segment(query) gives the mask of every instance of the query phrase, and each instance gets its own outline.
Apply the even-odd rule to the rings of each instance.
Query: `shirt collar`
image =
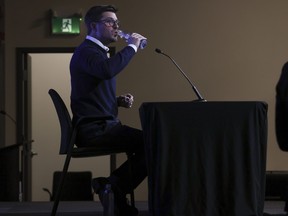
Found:
[[[87,35],[86,38],[87,39],[95,43],[105,50],[107,53],[109,50],[109,48],[107,46],[103,45],[104,44],[97,39],[89,35]]]

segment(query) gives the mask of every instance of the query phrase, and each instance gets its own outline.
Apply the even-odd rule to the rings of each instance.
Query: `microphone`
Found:
[[[168,55],[162,52],[160,49],[156,48],[155,50],[156,52],[165,56],[169,58],[182,74],[184,76],[191,86],[193,90],[198,98],[197,102],[198,101],[206,102],[206,101],[201,95],[197,89],[193,84],[188,77],[180,67],[175,61],[175,60]]]
[[[17,123],[15,119],[13,118],[11,118],[13,117],[6,112],[7,111],[1,110],[0,109],[0,113],[4,115],[5,116],[7,116],[10,120],[14,122],[15,125],[17,125]]]

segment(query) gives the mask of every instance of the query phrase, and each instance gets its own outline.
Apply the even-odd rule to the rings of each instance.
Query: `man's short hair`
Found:
[[[101,5],[99,6],[95,6],[90,8],[87,12],[85,16],[85,23],[88,29],[89,29],[89,24],[90,26],[91,22],[97,22],[101,20],[102,14],[104,12],[112,12],[116,13],[118,11],[116,7],[112,5]]]

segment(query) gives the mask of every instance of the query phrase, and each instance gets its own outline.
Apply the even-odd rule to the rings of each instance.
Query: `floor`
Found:
[[[21,203],[17,202],[0,202],[0,216],[46,216],[50,215],[52,207],[52,202],[25,202]],[[102,205],[98,202],[60,202],[57,216],[101,216],[103,215],[102,210]],[[284,202],[280,201],[266,201],[264,210],[265,214],[263,216],[269,215],[278,216],[286,216],[286,213],[284,211]],[[148,206],[147,202],[136,202],[136,206],[139,211],[139,216],[149,216],[148,211]]]
[[[53,203],[49,202],[21,202],[23,203],[17,202],[0,202],[0,216],[46,216],[50,215],[52,208]],[[83,202],[63,202],[65,201],[59,203],[58,211],[57,216],[97,216],[103,216],[103,212],[102,205],[98,202],[89,201]],[[147,202],[136,202],[136,206],[139,211],[139,216],[148,216],[148,207]]]
[[[265,201],[264,212],[268,214],[278,216],[282,216],[287,215],[285,211],[284,212],[284,208],[285,202],[283,201]]]

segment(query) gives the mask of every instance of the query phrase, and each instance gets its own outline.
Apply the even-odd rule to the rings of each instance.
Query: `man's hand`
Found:
[[[133,44],[138,48],[140,44],[141,40],[145,39],[143,40],[147,39],[147,38],[137,33],[132,33],[127,41],[129,45],[130,44]]]
[[[117,97],[118,106],[120,107],[131,108],[134,100],[132,95],[129,92],[128,94],[122,95]]]

